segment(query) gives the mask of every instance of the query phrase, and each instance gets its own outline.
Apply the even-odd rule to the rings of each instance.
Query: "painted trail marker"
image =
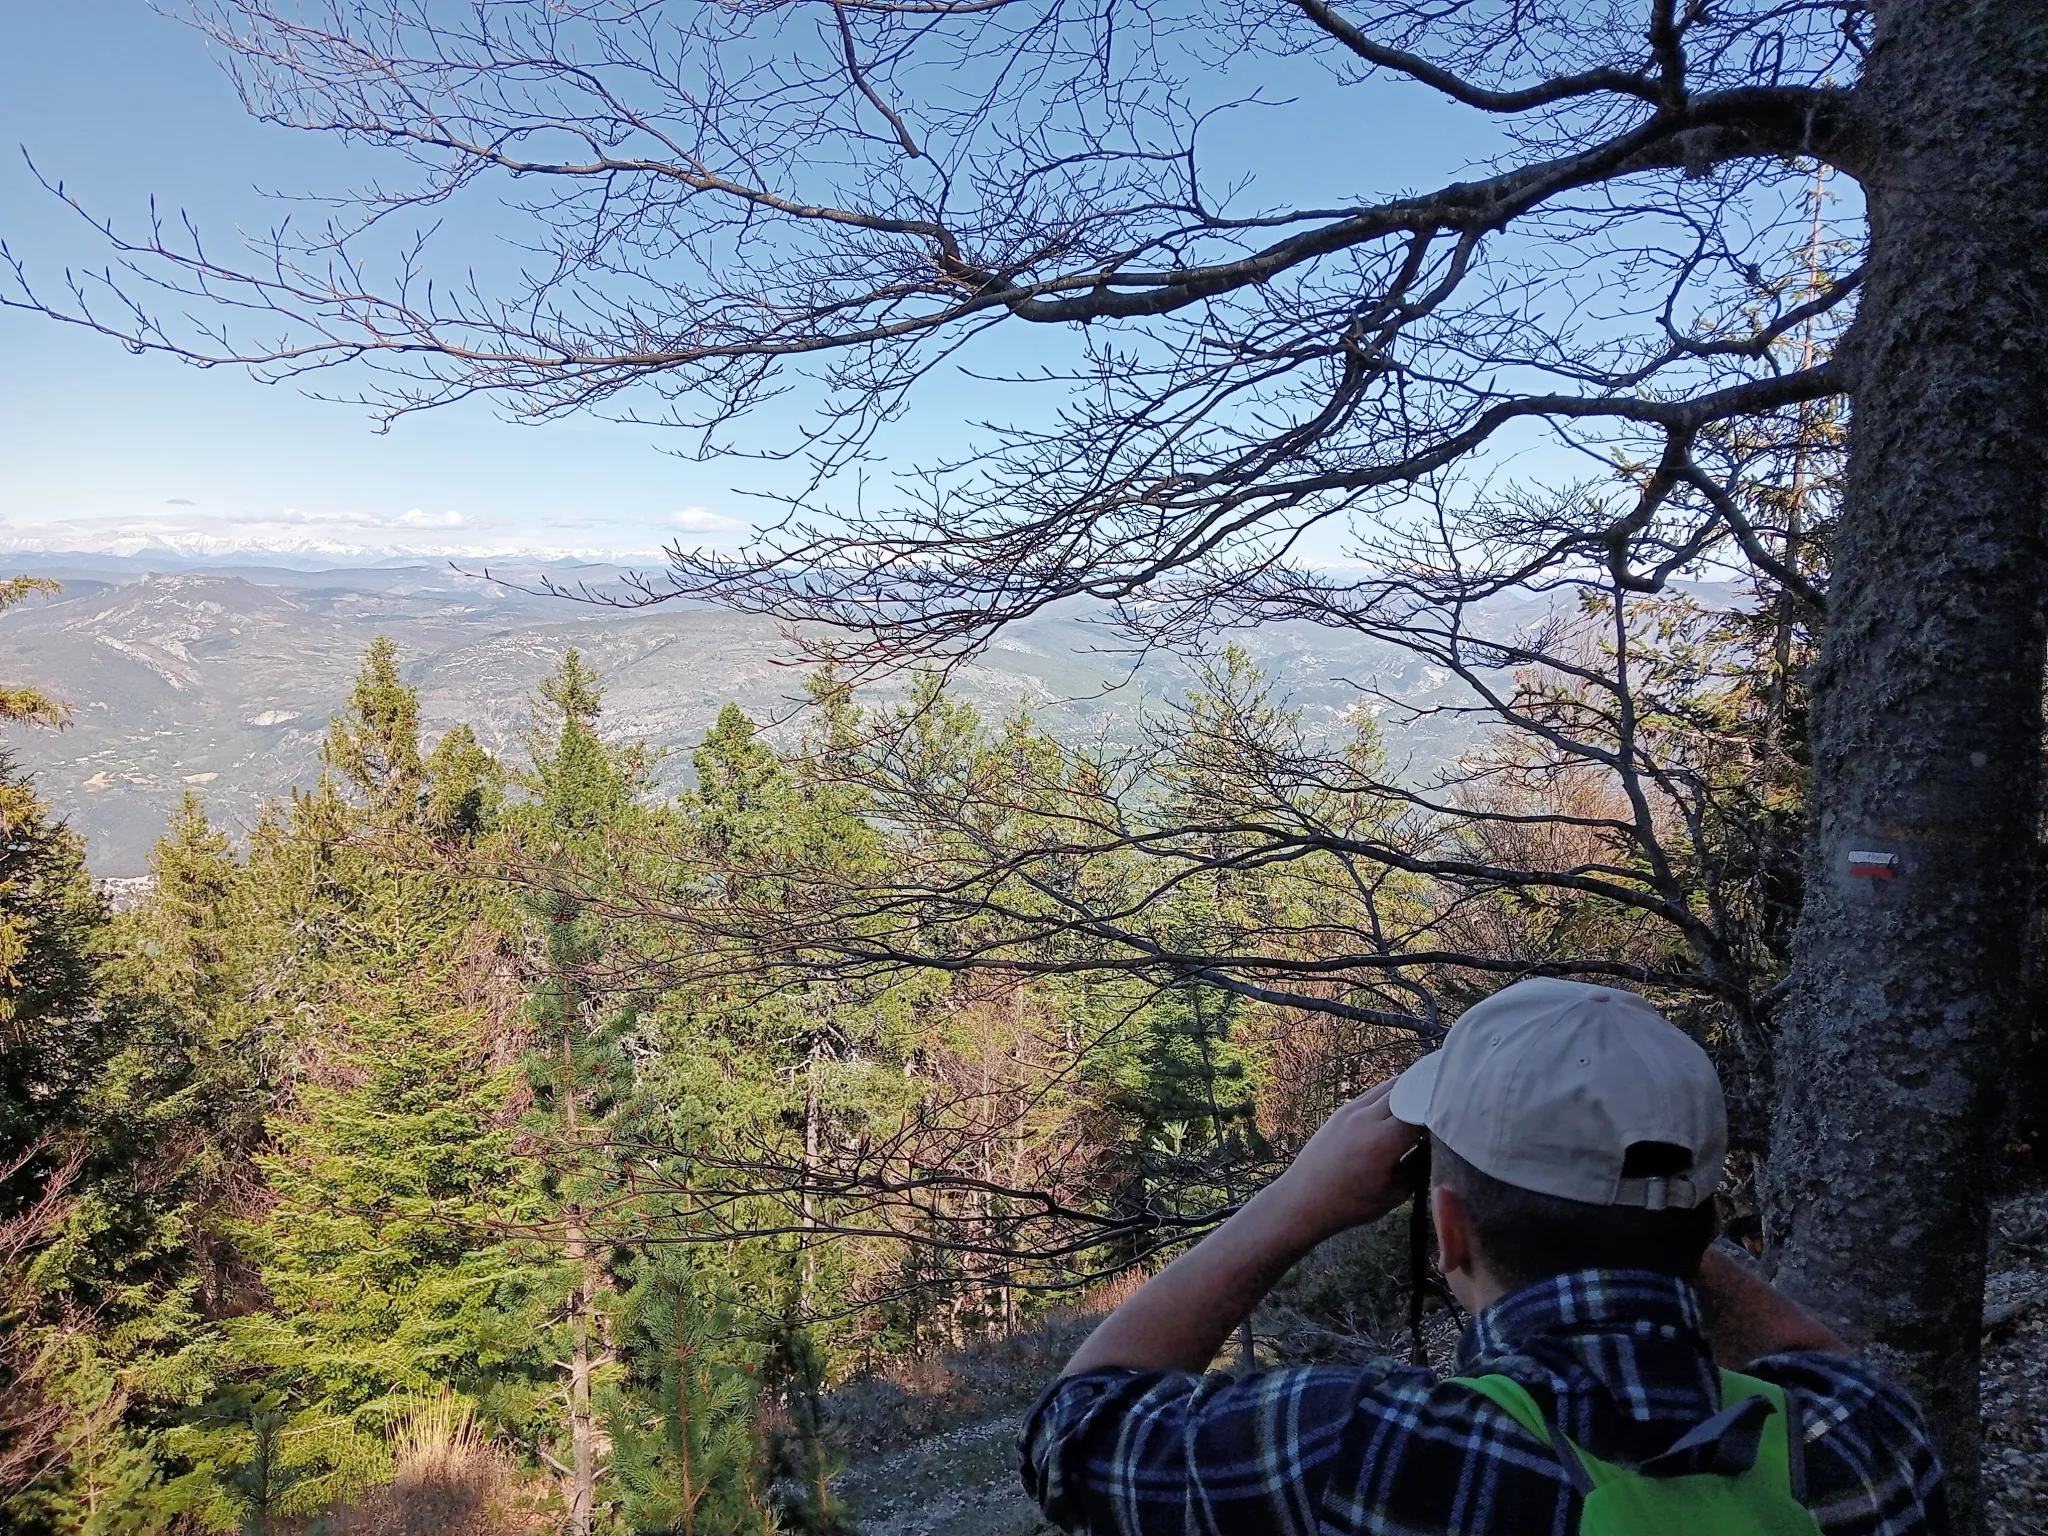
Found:
[[[1890,880],[1897,875],[1898,856],[1891,853],[1863,850],[1853,850],[1848,853],[1849,872],[1852,877]]]

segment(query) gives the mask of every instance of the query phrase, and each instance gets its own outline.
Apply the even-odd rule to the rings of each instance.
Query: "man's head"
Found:
[[[1442,1048],[1403,1074],[1388,1101],[1394,1117],[1429,1129],[1435,1149],[1433,1201],[1446,1274],[1468,1307],[1554,1274],[1585,1268],[1639,1268],[1690,1276],[1714,1233],[1712,1199],[1726,1153],[1725,1106],[1718,1077],[1702,1049],[1640,998],[1622,989],[1539,978],[1515,984],[1474,1006],[1453,1027]]]

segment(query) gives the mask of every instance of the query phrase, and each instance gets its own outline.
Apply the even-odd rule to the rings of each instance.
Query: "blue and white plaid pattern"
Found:
[[[1064,1378],[1047,1391],[1027,1422],[1022,1443],[1024,1483],[1055,1525],[1097,1536],[1571,1536],[1579,1503],[1554,1453],[1485,1397],[1391,1359],[1359,1367],[1310,1366],[1230,1376],[1104,1370]],[[1717,1380],[1689,1285],[1639,1271],[1584,1271],[1520,1290],[1475,1319],[1459,1344],[1460,1374],[1504,1373],[1521,1383],[1555,1424],[1596,1457],[1633,1465],[1652,1458],[1720,1408]],[[1849,1356],[1795,1352],[1755,1363],[1749,1373],[1783,1386],[1794,1398],[1805,1440],[1806,1502],[1826,1536],[1917,1536],[1948,1531],[1938,1463],[1915,1405],[1871,1367]]]

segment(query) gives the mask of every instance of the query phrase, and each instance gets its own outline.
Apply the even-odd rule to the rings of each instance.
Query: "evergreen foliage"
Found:
[[[581,893],[604,880],[607,859],[634,822],[646,764],[639,749],[614,749],[597,735],[603,689],[573,648],[538,692],[523,737],[532,763],[520,781],[531,797],[511,812],[510,829],[537,862],[523,908],[529,943],[539,959],[528,1000],[533,1042],[523,1067],[533,1104],[522,1122],[529,1195],[546,1240],[525,1246],[530,1268],[519,1287],[521,1320],[561,1372],[558,1452],[570,1470],[570,1531],[587,1536],[597,1513],[599,1402],[616,1363],[608,1301],[616,1287],[610,1255],[593,1214],[612,1200],[623,1182],[616,1149],[617,1120],[634,1092],[634,1070],[626,1045],[639,1025],[633,1008],[617,1006],[594,980],[616,948],[616,937]]]
[[[107,915],[86,877],[82,844],[50,812],[6,754],[0,751],[0,1166],[7,1170],[0,1191],[9,1215],[26,1207],[61,1154],[55,1142],[86,1123],[89,1092],[118,1045],[97,987]]]
[[[396,643],[381,634],[374,640],[349,697],[347,712],[334,718],[322,752],[323,762],[370,802],[372,809],[385,820],[403,820],[411,814],[425,773],[418,737],[418,694],[400,680]]]
[[[1140,753],[1054,741],[1024,713],[990,722],[927,673],[895,704],[870,705],[831,667],[814,674],[801,728],[777,733],[728,705],[692,755],[689,788],[662,795],[650,752],[607,736],[602,681],[573,649],[535,692],[511,763],[460,724],[426,751],[396,645],[379,639],[327,734],[319,781],[270,805],[240,847],[188,795],[153,853],[148,899],[115,915],[91,891],[79,847],[15,773],[0,768],[1,1095],[0,1296],[11,1343],[0,1365],[0,1461],[8,1521],[28,1533],[296,1530],[361,1498],[397,1499],[395,1440],[429,1402],[453,1402],[570,1533],[848,1536],[828,1393],[865,1368],[1023,1329],[1090,1277],[1154,1263],[1252,1191],[1333,1104],[1415,1047],[1370,1021],[1413,980],[1277,981],[1263,992],[1204,956],[1317,956],[1335,945],[1491,945],[1523,962],[1590,947],[1656,960],[1682,946],[1604,902],[1450,891],[1420,873],[1329,853],[1266,858],[1258,817],[1318,827],[1330,843],[1389,848],[1416,836],[1414,808],[1365,791],[1385,756],[1370,718],[1312,760],[1302,724],[1242,653],[1227,651]],[[1748,965],[1783,966],[1773,871],[1798,802],[1798,714],[1769,625],[1657,601],[1636,607],[1647,735],[1715,798],[1688,857],[1732,912]],[[1578,817],[1583,788],[1506,739],[1486,780],[1500,824],[1426,832],[1495,858],[1532,806]],[[1531,675],[1518,685],[1545,709],[1583,710],[1573,679]],[[1453,1008],[1472,979],[1447,968],[1429,986]]]
[[[189,1397],[202,1380],[209,1335],[198,1312],[194,1245],[182,1217],[192,1181],[181,1145],[202,1135],[210,1057],[161,997],[134,991],[122,933],[86,876],[82,848],[0,750],[0,1502],[16,1530],[111,1531],[143,1528],[166,1471],[155,1438],[133,1411]],[[19,581],[0,589],[10,601],[26,589]]]
[[[734,1357],[731,1316],[724,1307],[704,1301],[699,1273],[673,1249],[652,1260],[625,1300],[641,1401],[636,1407],[624,1400],[612,1414],[613,1462],[627,1528],[638,1536],[763,1536],[776,1525],[762,1483],[764,1456],[755,1415],[759,1387],[754,1373]]]
[[[29,723],[59,727],[69,719],[69,707],[31,686],[19,685],[0,685],[0,723]],[[0,611],[16,606],[33,594],[53,594],[59,590],[59,584],[51,579],[20,575],[0,581]]]
[[[850,1536],[854,1529],[845,1506],[831,1486],[845,1461],[828,1443],[824,1398],[829,1379],[827,1363],[808,1329],[786,1321],[770,1337],[763,1372],[763,1384],[774,1391],[782,1406],[781,1423],[770,1426],[769,1451],[774,1476],[770,1495],[780,1529],[806,1536]]]

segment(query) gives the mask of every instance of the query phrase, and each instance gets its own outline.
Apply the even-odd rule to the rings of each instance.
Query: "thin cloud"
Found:
[[[698,506],[676,509],[669,514],[668,521],[671,526],[686,531],[700,533],[730,533],[744,531],[750,526],[738,519]]]
[[[374,513],[353,509],[339,509],[310,511],[294,507],[285,507],[274,512],[260,513],[244,513],[230,520],[233,525],[243,527],[283,526],[322,529],[339,527],[354,528],[374,528],[386,526],[389,520]]]

